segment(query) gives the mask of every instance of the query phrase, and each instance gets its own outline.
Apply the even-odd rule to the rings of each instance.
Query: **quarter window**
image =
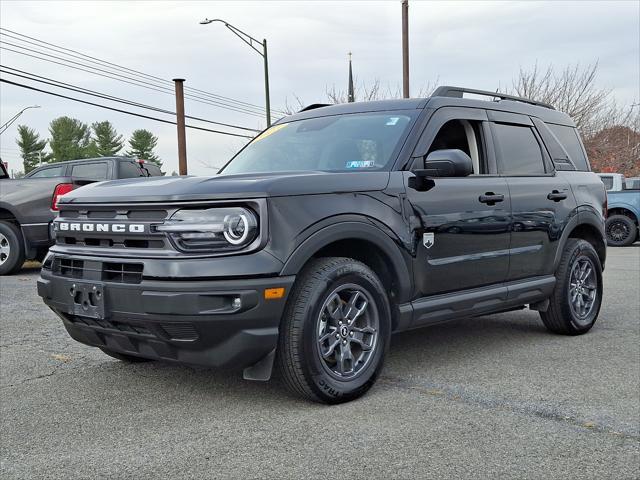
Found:
[[[499,173],[507,175],[536,175],[545,173],[543,158],[540,146],[531,128],[529,127],[495,123],[493,126],[493,130],[496,140],[498,152],[498,163]]]
[[[578,171],[589,171],[589,168],[585,154],[576,131],[573,127],[553,124],[546,124],[563,147]]]

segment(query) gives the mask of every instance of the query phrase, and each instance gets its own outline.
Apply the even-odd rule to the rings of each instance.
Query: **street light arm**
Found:
[[[264,52],[258,49],[254,46],[254,42],[264,48],[264,43],[260,41],[243,31],[229,23],[221,19],[206,19],[199,24],[209,24],[214,22],[218,22],[222,23],[233,33],[260,55],[264,57]]]
[[[29,106],[24,108],[17,113],[6,122],[2,125],[0,127],[0,134],[4,133],[22,114],[22,113],[28,109],[33,108],[40,108],[40,106],[38,105],[32,105],[34,106]]]

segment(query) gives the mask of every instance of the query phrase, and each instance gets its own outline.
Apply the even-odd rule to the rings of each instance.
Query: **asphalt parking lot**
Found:
[[[605,278],[605,301],[597,324],[589,334],[572,338],[547,334],[536,313],[527,310],[465,320],[395,336],[381,379],[368,395],[352,403],[331,407],[307,403],[288,395],[278,379],[265,384],[242,381],[240,374],[157,363],[124,364],[71,340],[56,317],[44,307],[35,291],[37,268],[0,279],[0,348],[1,478],[170,478],[354,478],[512,478],[631,479],[640,476],[640,244],[627,248],[610,249]]]

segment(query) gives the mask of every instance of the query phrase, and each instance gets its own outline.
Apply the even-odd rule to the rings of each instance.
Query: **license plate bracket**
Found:
[[[105,289],[104,284],[97,282],[69,282],[69,293],[72,298],[70,313],[78,316],[82,316],[97,319],[105,319]]]

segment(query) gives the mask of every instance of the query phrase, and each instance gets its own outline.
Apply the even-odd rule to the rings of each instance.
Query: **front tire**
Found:
[[[600,260],[593,246],[585,240],[570,238],[567,242],[556,273],[556,283],[547,312],[540,312],[543,323],[549,331],[560,334],[569,335],[575,335],[584,334],[592,328],[598,316],[602,300],[602,269]]]
[[[25,259],[25,248],[23,238],[20,229],[15,224],[5,221],[0,221],[0,275],[8,275],[19,271],[24,263]]]
[[[382,370],[384,356],[389,345],[391,325],[391,312],[385,288],[374,272],[364,264],[350,258],[328,257],[312,260],[299,275],[285,309],[281,325],[277,355],[277,364],[289,389],[296,394],[313,401],[331,404],[346,402],[359,397],[369,390]]]
[[[607,240],[607,244],[610,246],[629,246],[635,242],[638,228],[634,221],[626,215],[613,215],[608,217],[605,224],[605,228]]]

